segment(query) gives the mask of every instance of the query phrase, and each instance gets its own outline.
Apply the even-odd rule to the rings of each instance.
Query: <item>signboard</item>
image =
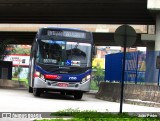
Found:
[[[160,69],[160,56],[157,56],[156,63],[156,68],[159,69]]]
[[[67,31],[59,31],[61,32],[57,31],[59,32],[55,31],[48,30],[47,33],[47,35],[52,36],[50,35],[59,36],[66,37],[79,38],[86,38],[86,34],[81,32]]]
[[[118,45],[124,47],[123,63],[122,70],[122,74],[121,87],[121,91],[120,106],[120,113],[122,113],[123,96],[124,81],[125,77],[125,67],[126,51],[126,47],[130,47],[135,43],[136,39],[136,33],[135,31],[131,26],[127,25],[123,25],[119,27],[118,27],[115,32],[114,37],[114,39],[117,44]]]
[[[42,35],[53,36],[59,37],[63,37],[78,38],[83,39],[87,38],[86,35],[86,33],[84,32],[78,31],[74,31],[60,30],[56,30],[52,29],[54,30],[49,29],[45,29],[42,31]]]
[[[115,39],[116,44],[122,47],[124,47],[124,44],[126,44],[126,47],[130,47],[135,43],[136,39],[136,32],[131,26],[127,25],[123,25],[119,27],[118,27],[115,32],[114,37],[114,41]]]
[[[30,56],[28,55],[22,55],[17,54],[13,55],[7,55],[4,59],[4,61],[12,61],[13,62],[13,66],[29,66],[29,60]]]

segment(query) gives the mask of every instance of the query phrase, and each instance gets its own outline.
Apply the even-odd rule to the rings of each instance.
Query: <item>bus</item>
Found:
[[[92,58],[95,54],[96,50],[94,46],[93,45],[93,38],[92,33],[87,31],[77,29],[65,28],[48,27],[44,28],[40,28],[37,33],[32,45],[30,57],[29,68],[29,74],[28,78],[29,82],[29,87],[28,91],[32,93],[33,93],[34,96],[38,96],[39,97],[42,92],[47,92],[49,91],[58,92],[63,95],[73,95],[75,100],[76,99],[81,99],[83,95],[84,92],[88,92],[90,88],[92,63]]]

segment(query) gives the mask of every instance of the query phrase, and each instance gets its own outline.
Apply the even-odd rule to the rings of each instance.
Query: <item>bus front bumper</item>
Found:
[[[38,88],[49,89],[64,90],[69,90],[82,91],[86,92],[89,91],[90,87],[90,80],[88,80],[85,82],[81,84],[80,82],[64,82],[56,81],[44,80],[38,77],[35,77],[34,82],[34,87],[32,88]]]

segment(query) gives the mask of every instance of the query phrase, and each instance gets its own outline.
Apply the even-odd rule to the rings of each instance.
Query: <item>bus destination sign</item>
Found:
[[[72,31],[60,31],[48,30],[46,34],[46,35],[51,36],[64,37],[78,38],[85,39],[86,37],[86,33],[82,32]]]

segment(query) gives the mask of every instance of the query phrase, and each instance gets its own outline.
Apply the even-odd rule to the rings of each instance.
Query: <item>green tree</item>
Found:
[[[13,49],[11,53],[12,54],[30,54],[30,49],[20,48],[22,47],[17,47]]]

